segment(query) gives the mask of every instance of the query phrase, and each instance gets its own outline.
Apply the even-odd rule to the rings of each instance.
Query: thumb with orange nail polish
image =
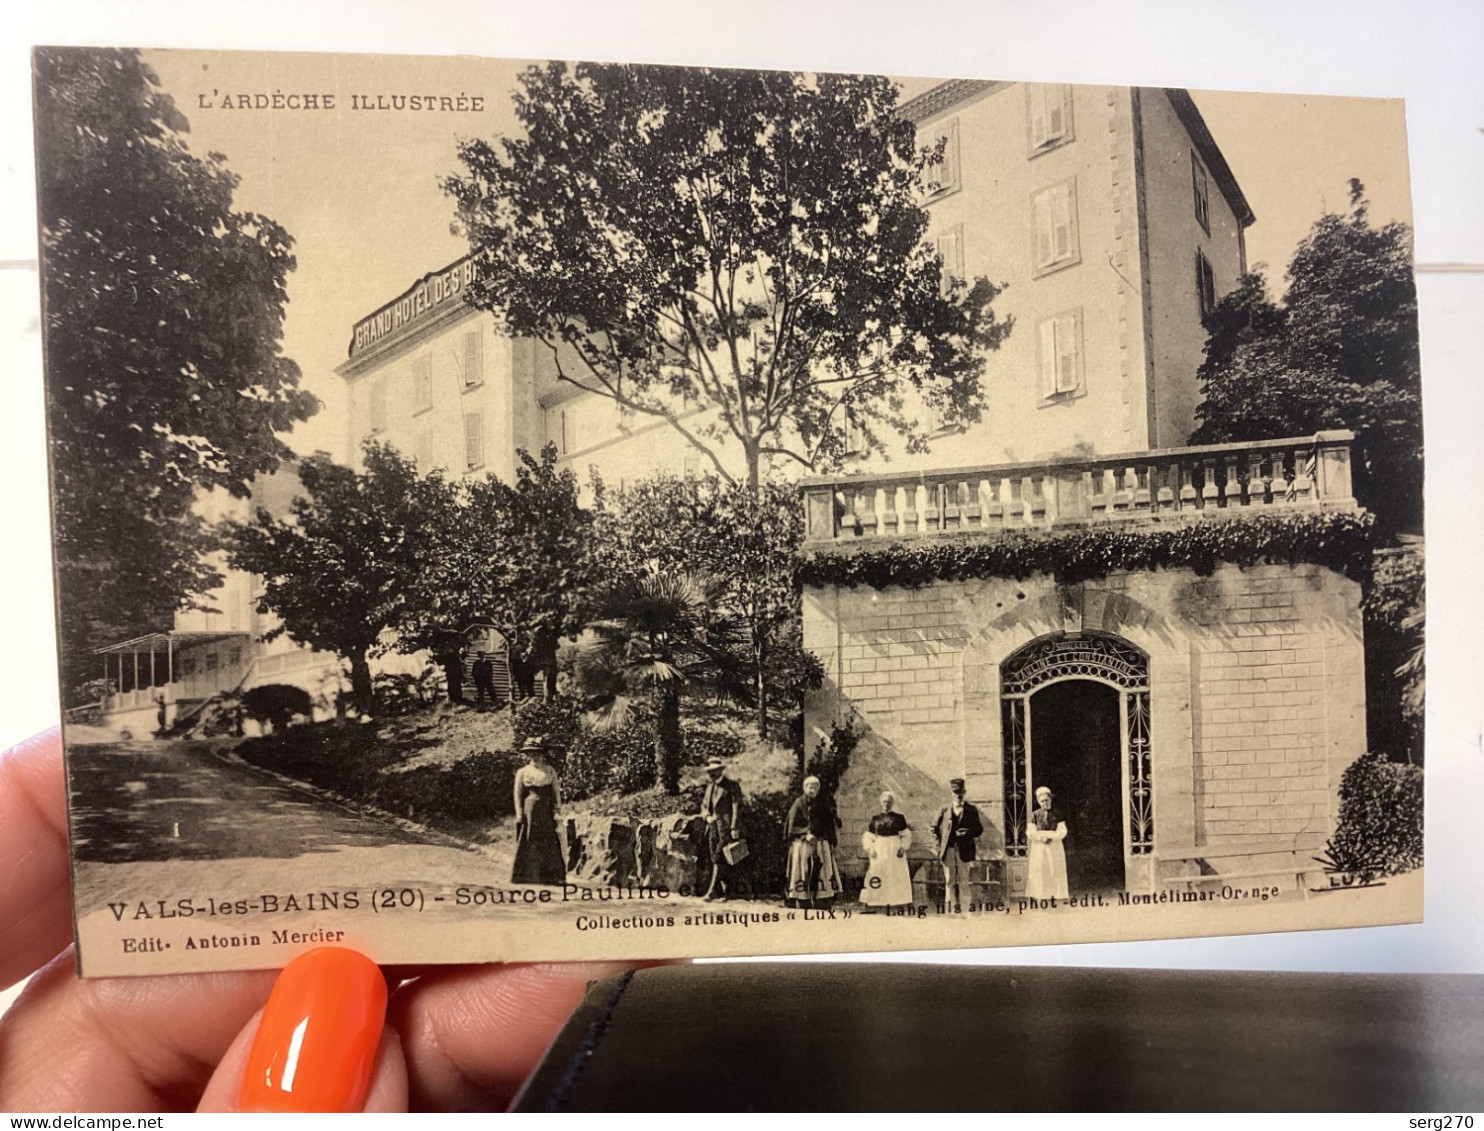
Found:
[[[238,1100],[238,1110],[265,1112],[358,1112],[363,1108],[378,1056],[388,997],[386,981],[377,965],[358,952],[342,948],[320,948],[299,956],[281,971],[266,1005],[248,1056]]]

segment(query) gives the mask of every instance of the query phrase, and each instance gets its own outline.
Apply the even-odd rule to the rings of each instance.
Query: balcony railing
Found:
[[[892,472],[811,477],[803,480],[807,544],[862,539],[1031,530],[1058,526],[1145,520],[1155,517],[1234,517],[1294,508],[1355,509],[1350,472],[1351,431],[1328,431],[1305,437],[1158,450],[1083,459],[1077,458],[918,472]]]

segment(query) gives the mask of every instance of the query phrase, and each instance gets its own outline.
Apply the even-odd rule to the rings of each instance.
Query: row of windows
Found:
[[[1040,276],[1081,262],[1077,217],[1076,181],[1072,179],[1039,191],[1031,197],[1033,245],[1032,251],[1033,275]],[[966,280],[963,225],[959,224],[946,229],[932,238],[933,246],[943,265],[943,286],[946,294],[955,279]]]
[[[241,666],[243,655],[241,646],[235,646],[227,650],[224,656],[214,651],[206,653],[202,656],[183,655],[180,660],[180,670],[183,677],[190,678],[201,672],[209,673],[214,672],[224,665],[228,670]]]
[[[378,376],[371,381],[367,391],[368,426],[372,433],[385,431],[388,420],[388,384],[400,384],[405,390],[404,395],[413,415],[433,408],[435,390],[433,354],[428,352],[415,357],[401,374]],[[466,390],[479,386],[484,380],[483,334],[479,329],[463,333],[458,345],[449,345],[461,389]]]
[[[1065,84],[1025,84],[1027,157],[1033,158],[1074,140],[1071,87]],[[929,199],[952,193],[961,187],[961,168],[958,118],[954,116],[935,124],[927,135],[923,147],[931,151],[923,173],[925,191]]]
[[[478,470],[486,464],[483,412],[473,411],[463,414],[463,460],[460,470],[466,472]],[[435,431],[431,428],[423,428],[415,434],[412,456],[417,467],[424,472],[436,469],[448,469],[448,461],[439,458],[435,443]]]

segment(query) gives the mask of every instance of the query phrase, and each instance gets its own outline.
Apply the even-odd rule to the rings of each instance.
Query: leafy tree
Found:
[[[1368,723],[1369,745],[1395,759],[1421,764],[1424,757],[1424,706],[1425,690],[1424,639],[1425,605],[1425,556],[1421,539],[1404,538],[1399,546],[1380,550],[1375,557],[1364,600]]]
[[[849,423],[872,449],[881,450],[883,428],[901,432],[914,450],[925,447],[925,423],[915,418],[911,390],[949,422],[977,422],[986,403],[980,381],[986,358],[1010,330],[990,308],[1000,289],[986,280],[944,280],[940,259],[923,243],[929,217],[919,204],[923,166],[939,155],[915,149],[914,126],[896,113],[896,88],[882,77],[749,71],[554,63],[526,70],[514,105],[526,136],[461,144],[465,173],[446,180],[477,262],[470,301],[494,313],[507,333],[539,340],[550,350],[559,378],[671,426],[731,480],[725,450],[739,447],[748,485],[757,487],[765,461],[783,459],[824,470],[846,454]]]
[[[269,218],[232,207],[237,180],[219,153],[198,157],[186,145],[187,122],[134,51],[47,47],[34,55],[47,388],[64,676],[69,685],[91,670],[91,650],[104,642],[162,627],[176,609],[221,580],[200,557],[214,542],[192,507],[200,491],[221,488],[243,498],[254,475],[270,472],[291,453],[277,435],[317,410],[315,398],[298,388],[299,367],[279,353],[287,278],[295,264],[289,235]]]
[[[1335,427],[1357,432],[1356,492],[1386,534],[1421,528],[1422,453],[1420,368],[1410,229],[1402,223],[1372,226],[1362,184],[1352,180],[1349,213],[1323,215],[1295,253],[1287,271],[1288,289],[1279,305],[1270,299],[1261,273],[1250,274],[1218,306],[1211,323],[1205,359],[1198,373],[1205,393],[1192,443],[1209,443],[1303,435]]]
[[[275,614],[281,623],[264,635],[268,641],[286,632],[299,643],[338,654],[350,664],[353,699],[363,713],[374,709],[369,658],[393,646],[388,633],[420,614],[415,604],[422,572],[439,551],[440,538],[454,526],[454,495],[440,476],[419,477],[414,466],[391,449],[369,443],[364,450],[364,472],[357,472],[320,454],[302,461],[297,469],[306,493],[293,501],[289,518],[279,519],[260,508],[251,524],[228,524],[229,564],[265,578],[265,588],[258,611]]]
[[[795,557],[802,539],[802,515],[794,489],[764,482],[755,490],[711,476],[682,479],[661,476],[634,484],[613,496],[600,522],[605,534],[599,541],[614,558],[614,571],[634,571],[651,562],[668,571],[705,573],[723,583],[717,591],[718,608],[742,627],[748,658],[750,697],[756,709],[758,736],[768,737],[771,708],[796,709],[801,691],[818,684],[822,674],[817,661],[803,650],[799,590],[795,577]]]
[[[656,567],[615,582],[602,597],[600,617],[589,624],[573,653],[573,680],[577,689],[596,709],[597,718],[614,729],[627,723],[634,701],[647,703],[655,720],[655,772],[667,794],[678,794],[683,745],[680,721],[682,694],[708,688],[724,698],[747,695],[747,673],[737,624],[718,612],[723,582],[705,575],[667,571]]]
[[[596,582],[598,565],[594,555],[593,512],[581,505],[577,478],[571,471],[558,469],[556,447],[548,444],[537,458],[521,450],[514,484],[492,477],[469,484],[458,494],[461,505],[448,512],[449,525],[439,535],[440,552],[431,556],[419,583],[420,598],[416,606],[424,622],[407,640],[415,647],[439,626],[460,628],[478,619],[490,619],[510,643],[512,665],[530,695],[530,677],[539,671],[546,679],[548,692],[555,692],[558,645],[581,629],[582,608]]]

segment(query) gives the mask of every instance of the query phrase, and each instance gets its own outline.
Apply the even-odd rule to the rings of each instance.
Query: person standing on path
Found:
[[[912,844],[912,831],[905,817],[895,810],[895,795],[885,790],[880,796],[881,811],[872,817],[862,838],[862,847],[868,858],[868,868],[860,898],[863,904],[874,907],[899,907],[913,903],[910,869],[905,855]]]
[[[566,881],[566,865],[556,823],[561,800],[558,774],[547,758],[546,746],[542,740],[532,737],[524,741],[519,751],[528,759],[514,776],[514,799],[516,818],[516,850],[511,879],[511,883],[559,885]]]
[[[724,764],[720,758],[712,758],[707,763],[708,783],[702,797],[701,812],[706,822],[706,844],[712,867],[710,882],[704,896],[705,900],[728,899],[732,866],[725,855],[727,846],[739,840],[742,802],[741,786],[724,774]]]
[[[1042,786],[1035,790],[1037,806],[1033,813],[1027,832],[1028,859],[1026,897],[1038,899],[1069,899],[1068,875],[1064,842],[1067,834],[1066,821],[1061,811],[1053,806],[1053,793],[1048,787]]]
[[[944,875],[944,910],[948,913],[960,913],[973,902],[970,867],[977,855],[977,839],[985,830],[977,807],[966,801],[965,779],[955,778],[949,781],[954,800],[941,810],[933,827]]]
[[[792,805],[785,821],[784,834],[788,848],[785,901],[786,906],[828,907],[842,890],[842,883],[835,857],[840,824],[833,798],[822,792],[820,778],[811,775],[802,782],[802,794]]]
[[[494,665],[488,653],[480,650],[477,658],[472,666],[472,675],[476,693],[476,703],[483,703],[487,697],[492,704],[495,700]]]

